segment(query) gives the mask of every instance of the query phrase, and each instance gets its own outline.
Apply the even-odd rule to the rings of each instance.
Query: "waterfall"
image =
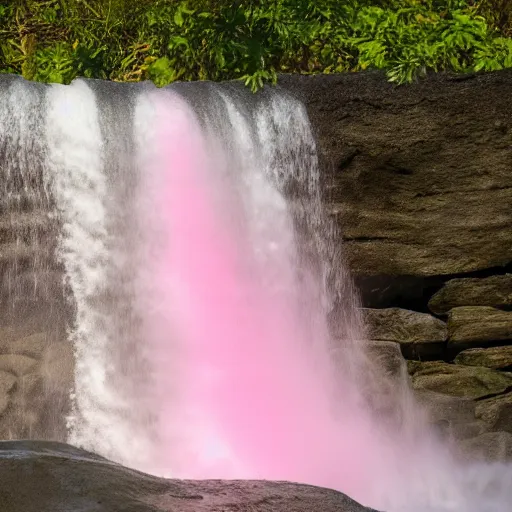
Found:
[[[360,315],[358,301],[331,224],[323,212],[321,178],[315,142],[304,105],[286,91],[271,87],[254,96],[237,83],[176,84],[159,90],[148,84],[124,85],[79,79],[68,85],[37,85],[9,77],[0,80],[0,155],[5,189],[2,212],[20,218],[12,204],[18,196],[38,198],[30,204],[44,212],[46,239],[26,258],[33,273],[58,272],[63,276],[62,295],[50,318],[56,332],[68,326],[66,341],[74,346],[75,367],[69,409],[58,407],[62,425],[65,419],[68,441],[133,468],[161,476],[181,478],[235,478],[289,480],[339,489],[366,505],[392,512],[427,511],[504,512],[511,497],[507,487],[511,466],[459,464],[426,425],[421,411],[413,402],[406,375],[394,381],[373,361]],[[25,291],[11,291],[19,273],[15,257],[2,272],[12,297],[25,297]],[[40,244],[39,235],[23,239]],[[63,434],[56,426],[49,439]],[[12,313],[20,321],[20,309]]]
[[[27,82],[19,77],[0,74],[0,270],[0,354],[10,354],[12,366],[18,363],[30,368],[39,358],[42,373],[48,371],[51,375],[44,384],[30,375],[21,375],[16,384],[19,393],[11,407],[1,398],[2,423],[0,437],[4,439],[19,438],[62,439],[66,434],[64,418],[68,411],[70,378],[71,368],[65,368],[65,360],[52,357],[66,342],[66,317],[68,310],[62,287],[62,269],[54,256],[58,221],[53,214],[53,200],[45,179],[47,148],[45,141],[45,100],[46,86]],[[50,371],[57,364],[63,364],[59,375]],[[7,363],[5,370],[22,372],[22,368],[14,368]],[[36,410],[45,413],[35,415]]]

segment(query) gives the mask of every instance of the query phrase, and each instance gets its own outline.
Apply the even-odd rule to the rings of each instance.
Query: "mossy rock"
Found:
[[[512,274],[498,275],[485,278],[460,278],[449,280],[437,293],[433,295],[428,304],[429,309],[436,314],[444,314],[455,307],[466,306],[482,306],[503,307],[512,305]]]
[[[512,368],[512,345],[484,348],[474,348],[465,350],[459,353],[455,359],[455,363],[470,366],[480,366],[495,369],[507,369]]]
[[[493,370],[488,368],[453,364],[438,361],[426,362],[409,361],[408,368],[412,381],[413,388],[417,390],[424,389],[454,396],[479,399],[503,393],[512,386],[512,373]]]
[[[449,344],[483,344],[496,341],[512,340],[512,312],[508,311],[504,311],[491,307],[473,306],[458,307],[451,310],[448,317],[448,340]]]

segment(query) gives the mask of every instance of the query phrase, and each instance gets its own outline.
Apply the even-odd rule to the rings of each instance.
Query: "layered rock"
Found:
[[[509,456],[507,424],[509,392],[509,355],[512,338],[512,273],[512,151],[512,100],[506,92],[512,87],[512,70],[495,73],[458,76],[434,75],[405,87],[394,87],[379,72],[323,77],[284,77],[279,83],[304,99],[315,129],[323,163],[329,210],[344,239],[345,254],[361,291],[364,306],[382,311],[366,311],[370,337],[397,343],[407,358],[416,360],[435,359],[418,368],[415,360],[410,366],[416,394],[428,410],[433,423],[447,425],[451,436],[467,440],[466,452],[498,459]],[[447,326],[432,317],[422,315],[429,311],[449,321]]]
[[[461,352],[456,356],[454,362],[458,364],[474,366],[481,366],[494,369],[499,369],[503,370],[512,369],[512,345],[487,348],[478,348],[468,349]]]
[[[431,311],[437,314],[445,314],[453,308],[461,306],[491,306],[496,308],[512,306],[512,274],[498,275],[483,278],[462,278],[449,280],[444,285],[428,302],[428,306]]]
[[[475,409],[476,405],[475,401],[469,398],[455,396],[420,388],[415,390],[414,394],[417,401],[424,409],[427,413],[427,419],[444,437],[459,440],[472,438],[486,432],[486,425],[483,421],[476,417]]]
[[[458,365],[437,361],[425,362],[409,361],[409,369],[414,389],[424,389],[453,396],[476,399],[480,399],[500,394],[512,388],[512,373],[495,371],[488,368]]]
[[[305,77],[282,77],[280,84],[303,98],[314,126],[326,171],[325,181],[329,196],[329,211],[337,221],[345,241],[345,252],[355,275],[426,276],[452,275],[503,266],[512,262],[512,172],[512,100],[507,92],[512,86],[512,70],[495,73],[459,76],[435,75],[403,87],[391,85],[381,72]]]
[[[448,339],[450,344],[464,344],[464,345],[488,343],[490,342],[512,340],[512,312],[503,311],[495,308],[484,306],[464,306],[451,309],[448,316]]]
[[[445,323],[438,319],[428,314],[397,308],[387,308],[385,309],[363,309],[363,314],[368,326],[368,335],[373,340],[393,341],[401,344],[424,343],[438,343],[446,341],[447,337],[447,327]]]

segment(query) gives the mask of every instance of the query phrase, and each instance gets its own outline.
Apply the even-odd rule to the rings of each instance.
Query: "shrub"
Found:
[[[511,2],[506,0],[347,0],[98,0],[0,0],[0,71],[18,73],[27,78],[47,82],[68,83],[77,76],[124,81],[152,80],[159,86],[178,80],[215,80],[242,79],[254,91],[267,82],[275,82],[278,73],[332,73],[373,68],[386,70],[389,79],[398,83],[409,82],[431,70],[463,72],[500,69],[512,66]]]

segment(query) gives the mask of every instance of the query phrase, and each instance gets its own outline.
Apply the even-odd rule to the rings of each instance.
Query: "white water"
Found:
[[[338,488],[366,505],[391,512],[508,512],[512,505],[512,469],[511,465],[458,463],[427,428],[407,389],[398,386],[394,398],[399,420],[393,419],[389,428],[366,402],[367,393],[374,397],[384,387],[393,385],[367,357],[355,298],[322,212],[315,145],[302,105],[275,92],[249,107],[244,95],[222,87],[204,90],[196,106],[192,87],[178,90],[190,104],[163,96],[171,93],[139,90],[132,119],[123,120],[133,131],[137,167],[134,202],[125,204],[119,199],[122,175],[116,177],[108,170],[113,154],[107,153],[97,97],[85,82],[78,81],[69,86],[53,86],[48,90],[46,120],[47,178],[62,224],[59,253],[65,267],[75,307],[75,321],[70,333],[76,355],[74,410],[69,422],[69,441],[130,466],[171,476],[287,478]],[[263,354],[280,362],[280,376],[300,387],[306,382],[311,390],[320,382],[325,394],[315,396],[320,404],[331,394],[330,416],[323,416],[326,409],[318,405],[318,418],[289,409],[307,424],[306,436],[286,452],[294,464],[267,458],[251,468],[252,456],[239,454],[250,438],[233,439],[226,435],[239,419],[228,416],[230,425],[216,423],[197,402],[183,401],[188,391],[181,388],[189,359],[184,354],[174,306],[194,312],[194,288],[179,282],[179,273],[154,272],[152,263],[164,267],[169,224],[167,205],[156,200],[166,184],[166,172],[176,172],[162,164],[161,126],[168,127],[170,136],[181,137],[183,133],[173,133],[173,115],[195,138],[198,160],[213,203],[219,230],[227,229],[241,252],[241,261],[260,277],[256,291],[279,299],[276,323],[285,312],[301,327],[300,334],[292,327],[286,329],[306,345],[297,361],[308,361],[309,367],[285,368],[295,358],[295,352]],[[344,303],[338,320],[342,341],[331,338],[326,317],[336,301]],[[253,418],[264,429],[270,420],[286,445],[286,428],[303,427],[278,417]],[[130,233],[119,232],[111,217],[120,218],[136,211]],[[132,314],[118,318],[120,296],[134,303]],[[128,268],[134,268],[133,280],[120,295],[118,276],[126,274]],[[133,343],[118,337],[131,329],[142,346],[135,360]],[[259,451],[265,455],[265,437],[256,435]],[[307,386],[295,398],[307,403]],[[193,119],[195,106],[202,127],[199,131]],[[204,265],[209,264],[209,245],[204,246]],[[258,344],[249,347],[254,358],[259,359]],[[259,395],[250,387],[244,388],[256,400]],[[317,380],[318,368],[327,371]],[[264,387],[266,394],[281,391]],[[120,367],[130,360],[129,370]],[[190,221],[184,211],[182,222]],[[273,385],[282,381],[274,375]]]

